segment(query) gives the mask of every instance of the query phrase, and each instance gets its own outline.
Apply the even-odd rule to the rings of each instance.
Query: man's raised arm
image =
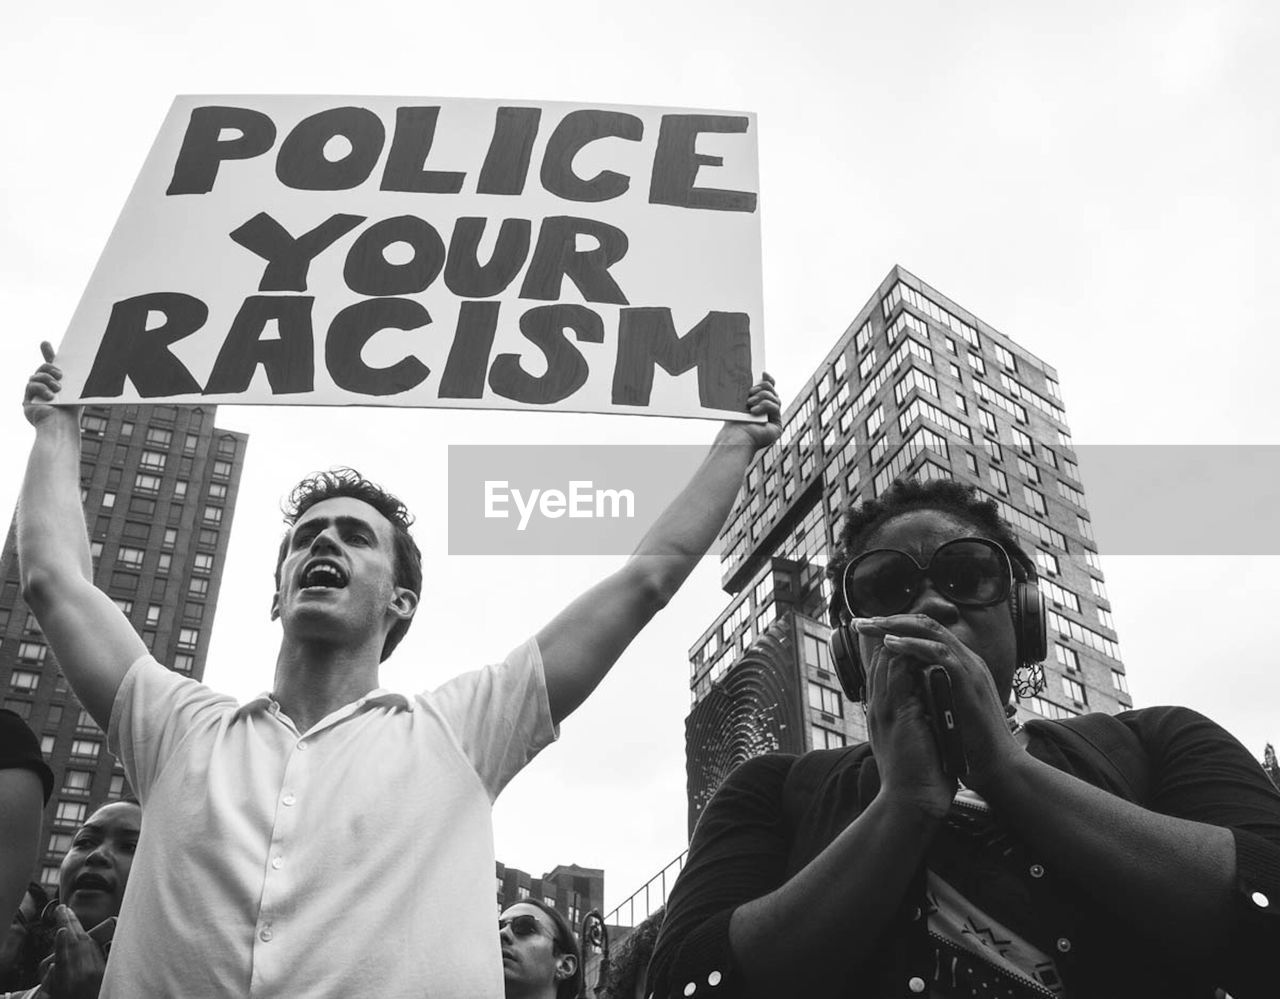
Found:
[[[723,425],[706,457],[687,485],[650,528],[625,566],[577,598],[538,633],[552,717],[557,724],[583,702],[649,620],[668,602],[713,543],[728,516],[754,453],[779,437],[780,402],[767,373],[748,395],[748,410],[754,415],[768,415],[768,423],[728,422]]]
[[[53,405],[60,387],[61,371],[53,363],[52,347],[46,342],[41,347],[45,360],[27,383],[23,412],[36,431],[18,506],[18,551],[24,599],[38,620],[75,693],[102,729],[106,731],[117,690],[130,665],[147,651],[143,642],[109,597],[92,584],[92,566],[80,496],[80,441],[79,408]]]

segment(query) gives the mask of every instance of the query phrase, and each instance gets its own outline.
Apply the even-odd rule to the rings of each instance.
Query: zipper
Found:
[[[967,949],[963,949],[964,955],[988,969],[995,976],[1020,986],[1048,999],[1064,999],[1065,994],[1055,993],[1029,977],[1025,978],[1014,975],[1004,969],[990,963],[977,954]],[[935,942],[935,966],[934,981],[942,984],[943,961],[945,954],[944,948],[936,945],[943,944],[946,949],[959,949],[956,944],[932,929],[927,928],[926,933]],[[957,959],[954,955],[951,959],[951,986],[958,987],[955,977],[955,967]]]

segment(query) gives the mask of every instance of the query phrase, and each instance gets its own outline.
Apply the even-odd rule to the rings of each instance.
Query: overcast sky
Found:
[[[174,94],[320,93],[552,100],[748,110],[759,114],[766,344],[784,400],[808,377],[892,265],[899,263],[1056,367],[1076,444],[1280,444],[1275,404],[1280,149],[1278,15],[1268,3],[884,4],[655,1],[636,6],[573,3],[452,5],[332,2],[110,5],[67,0],[2,15],[0,74],[6,95],[0,197],[3,201],[0,367],[1,510],[11,509],[31,435],[19,412],[20,393],[41,339],[59,340]],[[251,434],[206,680],[244,698],[270,686],[278,633],[268,618],[280,496],[307,471],[347,462],[397,491],[417,513],[427,571],[420,617],[384,675],[389,687],[433,687],[457,672],[498,658],[618,562],[610,558],[449,558],[446,540],[446,446],[451,443],[707,442],[714,423],[617,417],[223,407],[218,424]],[[683,720],[689,706],[687,649],[726,601],[709,558],[548,749],[506,790],[495,811],[498,859],[537,874],[561,862],[606,869],[607,904],[614,905],[684,848]],[[1280,566],[1275,555],[1109,556],[1102,559],[1135,703],[1186,703],[1221,721],[1256,754],[1280,733],[1274,629]],[[1280,552],[1270,527],[1204,504],[1277,478],[1275,464],[1248,469],[1252,482],[1221,481],[1171,522],[1188,531],[1216,519],[1232,540],[1222,551]]]

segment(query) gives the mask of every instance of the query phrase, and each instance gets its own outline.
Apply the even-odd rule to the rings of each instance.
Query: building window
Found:
[[[836,717],[842,716],[842,698],[838,691],[815,682],[809,680],[808,687],[808,696],[809,704],[812,708]]]
[[[173,666],[176,671],[189,675],[194,670],[195,661],[192,655],[184,653],[177,653],[173,659]]]
[[[1087,540],[1094,541],[1094,538],[1091,524],[1089,520],[1081,516],[1077,515],[1077,525],[1079,533]]]
[[[1096,608],[1099,621],[1104,627],[1114,631],[1114,622],[1110,611],[1100,607]]]
[[[183,616],[183,621],[198,624],[203,621],[204,609],[204,605],[199,603],[186,603],[184,607]]]
[[[161,480],[158,476],[140,473],[135,476],[134,485],[135,489],[139,491],[155,493],[159,491],[161,484]]]
[[[207,597],[209,586],[209,580],[205,578],[194,577],[189,580],[188,590],[188,594],[192,596],[203,597]]]
[[[90,789],[93,775],[91,771],[68,769],[64,775],[62,790],[67,791],[87,794]]]
[[[82,824],[87,814],[87,805],[82,802],[59,801],[55,813],[55,821],[63,824],[76,825]]]
[[[1125,674],[1112,668],[1111,673],[1111,678],[1114,689],[1121,693],[1128,695],[1129,691]]]
[[[108,424],[108,420],[103,417],[86,413],[82,416],[81,423],[82,431],[86,434],[100,435],[104,433]]]
[[[217,477],[226,478],[230,476],[232,466],[230,462],[214,460],[212,474]]]
[[[985,375],[986,372],[985,363],[980,355],[969,353],[966,357],[969,367],[978,374]]]
[[[135,496],[130,498],[128,506],[128,510],[130,514],[136,514],[145,517],[154,517],[157,505],[155,500]]]
[[[150,536],[150,525],[144,523],[133,521],[126,521],[123,526],[122,530],[122,534],[124,538],[130,541],[140,543],[145,545]]]
[[[1016,373],[1017,369],[1015,359],[1011,352],[1001,345],[997,343],[992,343],[993,349],[998,361],[1006,368]]]
[[[846,738],[842,733],[830,730],[818,725],[811,725],[811,732],[814,750],[840,748],[846,746]]]
[[[1038,492],[1028,486],[1024,486],[1023,491],[1024,499],[1026,503],[1036,515],[1042,516],[1047,513],[1047,506],[1044,497]]]
[[[1032,463],[1020,455],[1017,458],[1017,463],[1020,473],[1032,483],[1040,483],[1040,476],[1038,468]]]
[[[978,473],[978,463],[975,455],[971,452],[965,451],[963,453],[966,465],[969,473],[976,476]]]
[[[1058,558],[1055,555],[1040,548],[1035,548],[1035,560],[1038,567],[1042,573],[1049,575],[1058,575],[1060,571]]]
[[[1077,653],[1072,649],[1066,646],[1059,644],[1055,644],[1055,656],[1058,663],[1068,670],[1079,671],[1079,661]]]
[[[997,434],[997,425],[993,414],[979,406],[978,414],[981,425],[986,432],[994,436]]]
[[[876,407],[868,417],[865,423],[865,434],[868,439],[874,436],[884,422],[884,410],[882,405]]]
[[[1076,680],[1069,677],[1061,677],[1063,691],[1064,695],[1079,705],[1084,705],[1086,701],[1085,687]]]
[[[166,574],[170,571],[172,562],[172,554],[168,552],[161,552],[158,557],[156,570],[157,574]]]
[[[145,554],[143,549],[122,546],[118,549],[116,558],[117,563],[134,568],[140,568]]]
[[[193,650],[197,647],[199,639],[199,629],[191,628],[181,628],[179,632],[178,645],[179,649]]]
[[[183,447],[184,454],[190,455],[195,453],[198,446],[199,438],[197,434],[188,433],[185,437]]]
[[[1028,454],[1033,456],[1035,452],[1032,438],[1022,430],[1016,427],[1011,427],[1010,431],[1014,441],[1015,445]]]
[[[211,482],[209,486],[208,494],[211,499],[225,500],[228,493],[228,488],[224,483]]]
[[[76,725],[78,731],[84,731],[99,732],[100,730],[96,722],[91,715],[86,709],[80,708],[78,715]]]
[[[802,643],[804,660],[807,665],[821,669],[827,670],[831,669],[830,651],[827,643],[805,632],[802,636]]]
[[[158,472],[163,472],[166,462],[166,454],[159,451],[146,450],[144,449],[141,454],[139,462],[139,467],[144,470]]]
[[[1002,495],[1008,495],[1008,488],[1007,477],[1003,471],[991,465],[988,470],[989,479],[993,487]]]
[[[188,481],[179,479],[174,482],[173,496],[175,500],[183,500],[186,496],[188,488]]]
[[[100,742],[93,740],[89,740],[77,739],[72,741],[71,750],[71,756],[96,760],[100,751]]]
[[[119,798],[123,796],[125,792],[125,777],[120,774],[112,774],[110,778],[108,793],[109,799]]]
[[[18,647],[18,660],[27,663],[40,664],[44,662],[47,652],[47,646],[41,642],[21,641]]]
[[[104,492],[102,497],[101,508],[105,510],[113,509],[117,497],[115,492]]]
[[[161,448],[168,448],[172,440],[172,433],[170,430],[158,427],[148,427],[145,436],[145,442],[149,445]]]
[[[43,755],[47,757],[51,755],[54,751],[56,743],[56,736],[53,734],[46,734],[41,737],[41,751]]]
[[[47,845],[47,852],[62,857],[71,847],[73,836],[67,833],[54,833],[50,835]]]

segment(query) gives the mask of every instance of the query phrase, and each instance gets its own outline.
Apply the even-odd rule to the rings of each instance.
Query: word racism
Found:
[[[699,141],[747,133],[754,121],[746,116],[589,108],[445,102],[434,106],[383,104],[383,116],[364,106],[326,107],[300,117],[260,110],[289,98],[261,98],[254,107],[202,103],[192,107],[179,143],[156,143],[169,158],[141,177],[118,231],[143,197],[172,213],[176,201],[190,219],[214,218],[221,231],[181,230],[170,252],[205,254],[210,270],[257,276],[253,294],[224,277],[217,293],[191,294],[191,287],[105,297],[81,398],[102,401],[125,398],[127,381],[141,399],[215,396],[249,402],[381,400],[420,390],[399,404],[539,407],[567,401],[590,381],[608,383],[575,408],[650,407],[657,367],[674,377],[695,371],[697,401],[666,407],[666,412],[741,411],[761,358],[758,337],[758,218],[755,192],[699,184],[699,171],[725,168],[725,156],[698,151]],[[637,261],[628,221],[635,218],[647,242],[690,242],[689,213],[703,230],[745,214],[756,237],[755,257],[742,250],[746,308],[707,308],[696,265],[666,259],[680,247],[654,246]],[[370,342],[383,330],[420,331],[434,322],[419,296],[429,292],[454,319],[449,346],[369,350]],[[579,345],[605,344],[612,340],[612,375],[591,372],[607,357]],[[450,139],[446,123],[466,118],[467,136]],[[750,163],[728,175],[755,181],[753,137]],[[211,214],[197,204],[236,188]],[[316,355],[321,350],[328,383],[318,384]],[[250,388],[260,368],[271,391]],[[197,351],[174,347],[189,338],[206,344]],[[735,286],[733,276],[712,288],[715,295]],[[525,349],[495,352],[495,345],[523,343]],[[489,207],[501,200],[508,210],[491,218]],[[324,192],[325,211],[316,213],[316,192]],[[569,109],[544,122],[544,109]],[[438,217],[447,203],[463,209]],[[138,276],[116,286],[137,289]],[[327,322],[320,347],[315,328]]]

